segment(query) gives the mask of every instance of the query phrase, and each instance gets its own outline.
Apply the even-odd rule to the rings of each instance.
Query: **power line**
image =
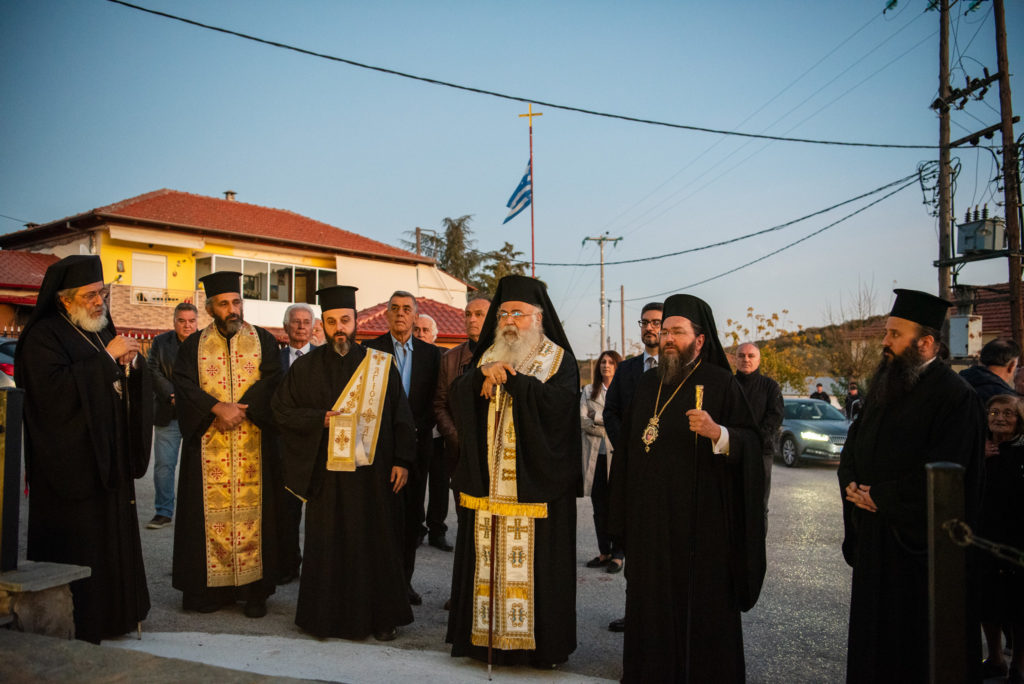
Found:
[[[543,101],[538,99],[512,95],[440,80],[367,64],[294,46],[207,24],[175,15],[147,8],[120,0],[106,0],[109,2],[150,14],[274,47],[382,73],[464,91],[522,103],[531,103],[551,108],[606,118],[677,129],[739,137],[809,144],[888,149],[911,149],[934,150],[938,146],[857,142],[790,137],[734,131],[647,119]]]
[[[0,217],[15,221],[19,223],[24,224],[30,223],[31,222],[25,220],[1,214],[0,213]]]
[[[915,180],[904,185],[839,219],[791,243],[751,261],[714,276],[686,285],[666,291],[634,298],[625,299],[626,302],[645,300],[686,290],[718,279],[736,272],[774,256],[823,232],[857,215],[890,197],[915,184]],[[612,303],[616,300],[608,300]]]
[[[881,192],[896,185],[902,184],[909,180],[918,178],[920,174],[916,173],[904,177],[857,196],[795,219],[768,228],[714,243],[669,253],[631,259],[604,262],[606,266],[627,264],[653,261],[723,246],[776,231],[833,210],[837,208]],[[539,265],[557,267],[600,266],[600,262],[568,263],[549,262],[535,262]],[[517,263],[530,263],[527,261],[521,261]]]

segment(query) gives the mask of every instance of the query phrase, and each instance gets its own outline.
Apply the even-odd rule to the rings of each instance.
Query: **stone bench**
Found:
[[[91,576],[91,568],[83,566],[46,562],[21,561],[17,570],[0,573],[0,623],[18,631],[70,639],[74,638],[73,607],[70,582]]]

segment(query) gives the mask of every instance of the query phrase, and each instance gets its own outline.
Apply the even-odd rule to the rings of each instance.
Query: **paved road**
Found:
[[[842,681],[844,670],[850,573],[839,552],[842,524],[834,466],[813,464],[791,470],[777,464],[774,471],[768,535],[768,576],[758,605],[743,617],[749,682]],[[366,675],[347,674],[348,681],[387,681],[369,674],[389,660],[365,656],[406,655],[426,668],[444,671],[480,674],[444,657],[448,650],[443,641],[448,614],[441,608],[448,595],[452,555],[424,545],[418,555],[414,585],[424,597],[424,605],[414,608],[415,623],[400,630],[399,638],[385,649],[371,640],[359,649],[342,640],[317,640],[304,634],[293,622],[298,583],[279,588],[268,604],[269,614],[259,621],[243,617],[240,606],[207,616],[181,611],[179,593],[170,587],[173,527],[141,531],[153,607],[143,629],[149,638],[161,637],[161,654],[265,672],[257,663],[283,657],[278,654],[305,644],[314,653],[372,661]],[[607,622],[623,614],[625,581],[622,575],[611,575],[582,566],[596,551],[589,500],[579,500],[577,612],[579,648],[557,675],[543,674],[543,679],[618,679],[621,673],[621,636],[607,631]],[[151,475],[138,482],[140,525],[153,516],[153,491]],[[331,679],[316,669],[303,676],[300,663],[288,665],[290,675]],[[27,518],[27,505],[22,505],[22,529]],[[239,639],[215,635],[241,635]],[[521,679],[535,679],[526,672]],[[454,512],[448,522],[454,528]]]

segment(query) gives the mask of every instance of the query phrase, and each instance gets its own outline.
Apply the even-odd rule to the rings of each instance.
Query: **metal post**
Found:
[[[624,286],[620,284],[620,320],[621,328],[620,332],[621,336],[621,345],[620,350],[624,359],[626,355],[625,336],[625,318],[624,295]]]
[[[926,464],[928,521],[928,584],[929,616],[930,672],[929,683],[934,684],[957,684],[968,681],[966,609],[966,561],[965,550],[953,542],[943,525],[948,520],[964,520],[964,468],[956,463],[939,462]]]
[[[17,570],[19,526],[19,491],[21,479],[21,456],[22,416],[24,397],[24,390],[15,388],[0,388],[0,572]]]
[[[950,96],[949,73],[949,0],[940,0],[940,33],[939,98],[941,105],[938,109],[940,127],[939,152],[938,207],[939,247],[939,261],[951,258],[951,233],[952,211],[950,151],[950,117],[948,100]],[[951,300],[951,271],[949,265],[938,267],[938,295],[947,300]]]

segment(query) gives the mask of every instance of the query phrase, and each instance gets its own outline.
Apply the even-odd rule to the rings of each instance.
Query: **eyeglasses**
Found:
[[[656,319],[646,320],[642,319],[637,322],[640,328],[651,327],[656,329],[661,327],[662,323],[661,319]]]
[[[76,296],[80,296],[86,303],[90,303],[94,301],[102,299],[105,300],[109,294],[110,290],[107,286],[99,290],[81,293],[76,293]]]
[[[988,411],[988,415],[992,417],[1000,417],[1011,418],[1016,416],[1017,412],[1012,409],[992,409]]]
[[[536,315],[538,312],[529,313],[518,311],[506,312],[508,311],[498,311],[495,316],[499,322],[503,322],[508,319],[511,319],[515,324],[528,317]]]

